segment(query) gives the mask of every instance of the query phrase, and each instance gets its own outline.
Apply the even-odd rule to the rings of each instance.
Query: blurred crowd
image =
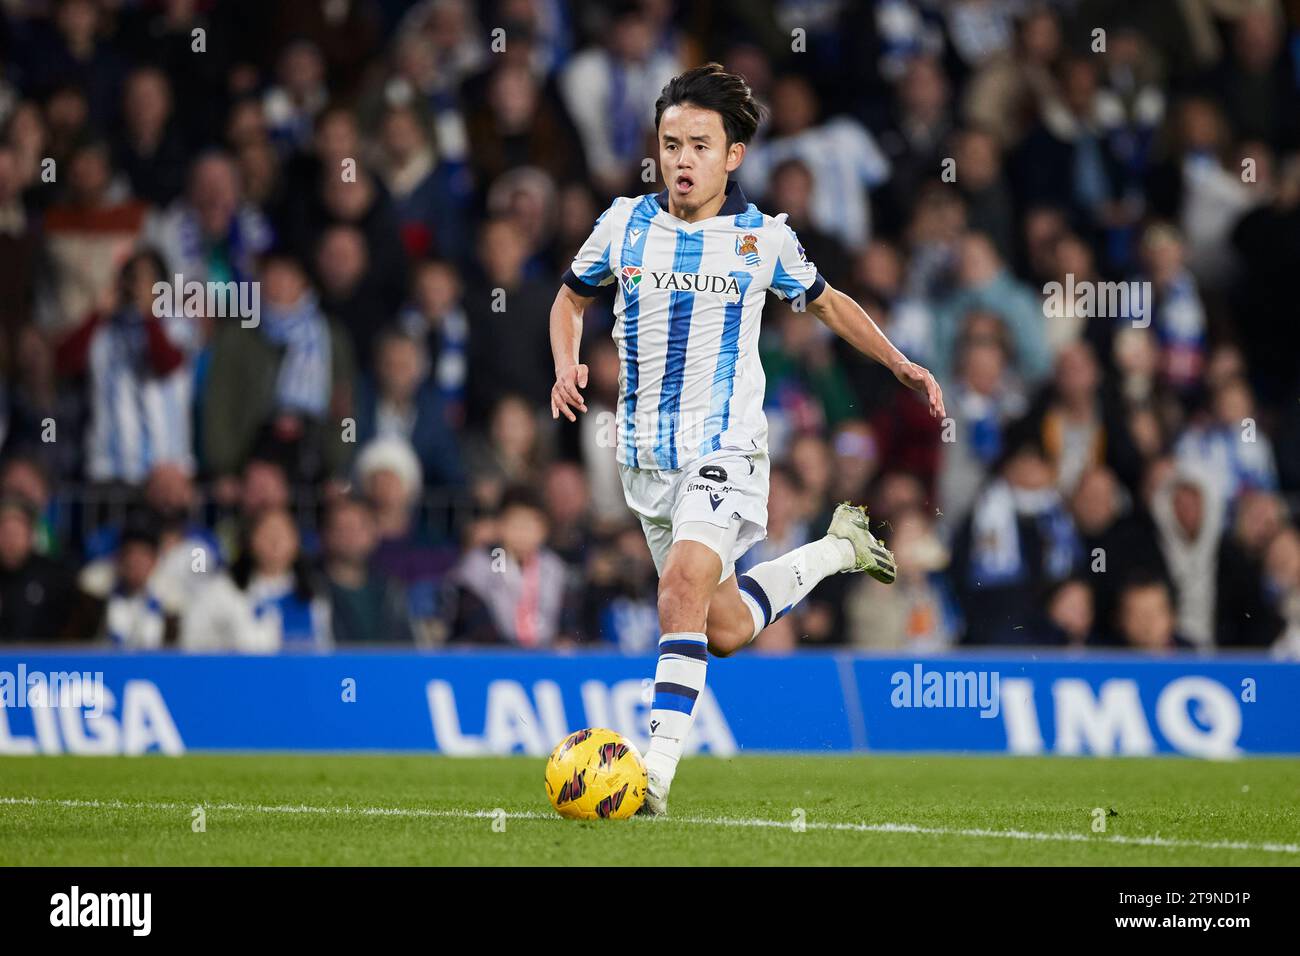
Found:
[[[773,464],[768,534],[738,570],[822,536],[836,501],[865,502],[900,567],[894,586],[840,574],[759,637],[758,647],[845,646],[925,652],[965,645],[1260,649],[1300,657],[1300,330],[1293,284],[1300,273],[1300,3],[1254,0],[1135,3],[1112,0],[618,0],[0,0],[0,642],[105,641],[131,648],[256,651],[392,643],[651,649],[657,638],[655,566],[623,499],[610,438],[620,372],[610,300],[597,300],[584,322],[589,411],[576,426],[551,421],[548,316],[560,275],[612,197],[658,191],[652,102],[671,75],[711,58],[744,75],[769,112],[737,176],[753,202],[788,221],[829,283],[853,296],[904,352],[940,378],[951,421],[931,420],[922,401],[803,312],[771,299],[761,340]],[[259,324],[186,297],[191,281],[258,291]],[[1117,311],[1049,288],[1099,289],[1116,281],[1146,292]]]

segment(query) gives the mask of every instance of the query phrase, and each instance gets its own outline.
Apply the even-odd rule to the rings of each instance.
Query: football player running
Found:
[[[584,310],[605,284],[616,283],[614,336],[621,362],[615,434],[616,453],[627,503],[640,520],[659,574],[658,607],[661,634],[650,722],[651,745],[645,757],[649,781],[643,813],[662,814],[705,679],[709,653],[724,658],[742,648],[832,574],[862,572],[888,584],[896,577],[894,557],[870,532],[865,508],[846,503],[837,506],[825,536],[737,576],[735,561],[766,535],[769,466],[762,371],[757,346],[765,292],[801,303],[831,330],[862,353],[886,366],[902,384],[926,396],[931,416],[945,416],[942,393],[931,372],[904,357],[853,299],[825,284],[782,215],[762,214],[728,177],[739,168],[760,120],[759,108],[744,80],[712,62],[671,79],[655,104],[660,167],[667,190],[613,201],[577,254],[550,311],[550,333],[557,377],[551,395],[552,416],[572,420],[588,410],[581,392],[588,385],[588,370],[578,356]]]

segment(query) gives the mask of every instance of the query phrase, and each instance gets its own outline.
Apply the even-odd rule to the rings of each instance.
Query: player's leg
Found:
[[[727,656],[749,643],[767,626],[781,617],[810,593],[821,580],[835,573],[865,571],[887,584],[895,580],[894,556],[870,533],[865,509],[841,503],[834,513],[828,532],[824,537],[750,569],[748,573],[727,579],[719,585],[709,606],[708,629],[709,648],[716,656]]]
[[[650,718],[651,744],[645,759],[650,778],[645,807],[646,813],[664,813],[668,792],[693,721],[696,705],[704,689],[707,669],[707,640],[705,628],[710,602],[723,568],[717,545],[695,539],[702,537],[708,540],[716,535],[708,528],[698,529],[689,524],[680,527],[660,573],[658,604],[661,633]]]
[[[750,604],[743,598],[737,583],[737,576],[733,573],[718,585],[709,604],[706,631],[709,651],[715,656],[727,657],[751,643],[758,633]]]

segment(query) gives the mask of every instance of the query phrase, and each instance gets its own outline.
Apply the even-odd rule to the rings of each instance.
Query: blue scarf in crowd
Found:
[[[282,411],[296,412],[319,419],[324,417],[331,393],[331,359],[329,330],[314,293],[306,292],[294,305],[286,308],[268,305],[264,308],[260,327],[270,342],[285,349],[277,380],[277,408]]]
[[[1082,551],[1077,534],[1055,488],[1031,490],[1012,487],[1005,479],[999,477],[990,482],[981,494],[973,510],[970,579],[986,587],[1019,583],[1031,569],[1026,567],[1021,548],[1018,517],[1027,516],[1035,519],[1042,541],[1042,573],[1049,580],[1056,581],[1068,576]]]

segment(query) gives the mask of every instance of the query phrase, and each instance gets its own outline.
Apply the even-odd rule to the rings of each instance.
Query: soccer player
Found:
[[[661,635],[650,719],[651,745],[646,755],[648,790],[642,812],[661,815],[705,679],[708,652],[723,658],[744,647],[833,573],[864,572],[887,584],[895,579],[894,557],[870,532],[865,509],[842,503],[834,512],[827,535],[736,577],[735,561],[766,534],[769,465],[763,404],[765,381],[757,350],[764,293],[802,302],[828,327],[860,351],[887,366],[904,385],[926,395],[932,416],[945,415],[941,390],[928,370],[907,360],[851,298],[825,284],[784,219],[760,212],[728,177],[740,166],[761,114],[745,81],[712,62],[671,79],[655,104],[663,192],[613,200],[576,256],[550,311],[550,332],[557,378],[550,398],[553,419],[588,410],[580,391],[588,385],[588,368],[578,360],[584,310],[604,285],[617,282],[614,337],[621,358],[620,395],[613,435],[627,503],[640,520],[659,573],[658,607]]]

